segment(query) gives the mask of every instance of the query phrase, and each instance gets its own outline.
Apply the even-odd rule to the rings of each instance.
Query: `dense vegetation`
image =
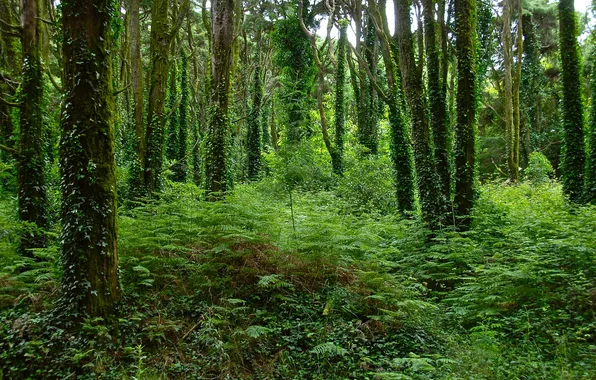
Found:
[[[596,62],[590,12],[580,19],[571,0],[547,1],[408,0],[340,0],[310,1],[226,0],[196,1],[0,0],[0,378],[15,379],[565,379],[596,378]]]

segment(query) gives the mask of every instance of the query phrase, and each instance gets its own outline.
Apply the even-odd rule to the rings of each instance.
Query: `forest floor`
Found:
[[[558,183],[482,186],[471,231],[460,234],[445,228],[431,242],[418,222],[380,211],[333,191],[295,191],[291,194],[267,180],[257,184],[237,186],[225,202],[205,202],[196,186],[169,184],[157,202],[121,205],[119,220],[119,254],[123,298],[116,323],[89,319],[76,329],[57,323],[53,308],[58,298],[60,275],[58,244],[35,253],[41,260],[29,261],[14,254],[18,226],[13,218],[15,201],[7,198],[0,202],[0,365],[5,378],[158,379],[567,379],[596,378],[596,207],[571,207],[564,201]]]

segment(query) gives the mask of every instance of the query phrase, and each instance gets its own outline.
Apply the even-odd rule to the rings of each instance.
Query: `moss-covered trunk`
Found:
[[[374,13],[378,15],[380,19],[378,20],[381,51],[388,81],[389,93],[384,99],[388,106],[390,133],[390,149],[395,175],[396,194],[399,211],[406,213],[414,211],[415,207],[414,170],[413,153],[410,135],[403,108],[403,96],[401,90],[401,77],[399,73],[399,58],[395,51],[392,47],[388,37],[389,31],[386,12],[386,0],[379,0],[378,6],[373,2],[369,3],[373,8]]]
[[[188,128],[189,87],[188,66],[188,56],[185,50],[183,51],[181,57],[180,95],[180,102],[178,108],[178,127],[175,158],[177,162],[173,169],[174,173],[174,180],[180,182],[185,182],[186,178],[188,165],[187,152]]]
[[[458,224],[464,228],[468,227],[471,221],[470,216],[474,204],[475,190],[476,124],[476,100],[475,55],[476,51],[474,34],[475,28],[475,22],[476,0],[455,0],[456,45],[457,57],[457,93],[456,97],[457,119],[455,134],[455,196],[454,201]]]
[[[443,87],[441,75],[441,66],[436,35],[437,26],[435,21],[434,2],[431,0],[424,0],[424,24],[427,71],[430,115],[430,124],[434,141],[434,152],[436,163],[436,169],[439,181],[439,187],[445,200],[450,200],[450,190],[451,192],[448,142],[446,96]]]
[[[2,30],[0,30],[0,70],[3,74],[0,78],[0,93],[3,97],[12,98],[15,93],[15,86],[9,81],[17,79],[14,77],[17,71],[17,67],[18,51],[17,47],[18,39]],[[14,145],[13,137],[14,129],[12,118],[11,119],[12,108],[0,101],[0,145],[5,146],[8,150],[13,149]],[[0,0],[0,14],[6,23],[12,25],[16,24],[15,18],[10,4],[8,0]],[[0,148],[0,160],[6,161],[12,158],[10,154],[4,150]]]
[[[18,196],[19,214],[20,218],[25,224],[20,243],[20,249],[24,254],[32,255],[27,249],[44,247],[46,242],[45,233],[41,230],[47,228],[47,200],[44,179],[43,135],[43,113],[42,109],[43,91],[43,84],[41,58],[40,5],[39,0],[23,0],[21,9],[22,31],[22,72],[23,78],[21,86],[22,99],[21,103],[19,144],[17,158]]]
[[[590,118],[588,131],[589,135],[589,144],[587,154],[586,174],[585,183],[585,201],[596,205],[596,64],[593,63],[590,81],[591,91],[591,101]],[[596,50],[593,50],[593,56],[596,60]]]
[[[584,115],[584,109],[581,82],[580,78],[581,72],[581,61],[579,48],[577,40],[577,24],[573,0],[560,0],[558,5],[559,19],[559,41],[562,69],[562,85],[563,93],[562,100],[563,142],[563,147],[561,163],[563,173],[562,178],[563,192],[574,202],[580,202],[583,193],[585,156],[583,131]]]
[[[152,64],[149,75],[147,126],[145,138],[144,171],[144,179],[145,191],[150,194],[157,190],[159,183],[159,178],[162,169],[164,137],[166,89],[169,69],[170,34],[168,17],[169,1],[165,0],[153,0],[152,13],[150,52]]]
[[[210,101],[208,135],[205,159],[206,175],[206,190],[215,195],[215,199],[219,198],[227,189],[226,140],[228,132],[228,111],[230,79],[230,72],[232,65],[233,15],[234,0],[213,0],[212,5],[212,18],[211,23],[212,37]]]
[[[79,318],[86,314],[108,318],[120,296],[118,276],[117,227],[114,130],[113,123],[113,98],[111,80],[111,20],[115,10],[112,0],[68,0],[62,2],[63,26],[64,87],[65,95],[61,122],[62,134],[60,148],[60,162],[62,181],[62,233],[63,299],[70,317]]]
[[[414,159],[417,176],[417,184],[421,206],[422,217],[429,227],[434,229],[441,217],[445,202],[442,198],[439,185],[439,178],[437,174],[431,142],[431,133],[428,112],[428,105],[422,80],[422,66],[416,64],[411,31],[410,12],[410,0],[395,0],[396,32],[400,56],[401,70],[403,76],[405,93],[409,107],[413,136]]]
[[[253,94],[252,109],[249,116],[247,142],[247,175],[250,180],[256,180],[259,174],[261,166],[261,121],[261,111],[263,90],[261,78],[261,69],[259,61],[260,59],[259,48],[255,55],[255,62],[257,62],[257,66],[255,67],[253,81]]]
[[[347,33],[348,21],[342,20],[340,23],[340,34],[338,43],[335,97],[335,140],[334,155],[332,158],[333,170],[335,174],[342,175],[344,170],[343,164],[345,125],[345,98],[344,94],[346,61]],[[373,113],[375,110],[371,110]]]

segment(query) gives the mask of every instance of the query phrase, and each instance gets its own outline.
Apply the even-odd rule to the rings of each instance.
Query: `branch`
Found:
[[[10,147],[0,144],[0,150],[2,150],[6,152],[11,155],[11,156],[16,157],[17,153],[18,152],[14,149]]]
[[[57,83],[54,78],[49,69],[46,69],[45,71],[49,78],[52,84],[58,92],[63,93],[64,91],[63,87],[62,87],[59,85]]]
[[[16,103],[8,101],[2,97],[0,95],[0,103],[4,104],[11,107],[20,108],[22,107],[22,104],[20,103]]]
[[[10,29],[14,29],[15,31],[19,33],[19,37],[22,31],[22,30],[21,26],[17,25],[14,25],[6,22],[2,19],[0,19],[0,24],[1,24]]]
[[[169,35],[170,37],[170,41],[176,35],[181,26],[184,19],[188,14],[190,6],[190,0],[185,0],[181,7],[176,19],[176,20],[170,31]]]
[[[367,64],[365,64],[363,59],[353,46],[352,47],[349,43],[350,48],[354,53],[358,59],[360,66],[364,67],[368,77],[380,97],[388,104],[389,104],[390,100],[389,98],[382,89],[379,85],[369,68]]]
[[[114,91],[113,94],[115,96],[125,91],[131,87],[132,83],[133,82],[129,82],[124,88]]]

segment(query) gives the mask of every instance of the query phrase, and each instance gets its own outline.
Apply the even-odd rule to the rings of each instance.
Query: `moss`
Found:
[[[562,86],[563,90],[562,103],[563,139],[564,145],[562,153],[561,167],[563,172],[562,179],[563,190],[572,202],[579,202],[583,194],[585,162],[584,139],[583,133],[584,125],[584,109],[581,83],[580,79],[581,67],[581,61],[577,37],[577,24],[573,0],[560,0],[558,4],[559,16],[559,41],[562,69]]]
[[[261,116],[262,98],[263,90],[261,78],[261,72],[260,65],[256,65],[253,80],[253,95],[252,108],[248,124],[247,147],[247,174],[249,179],[253,180],[257,179],[261,168],[261,134],[262,130],[260,124],[262,120]],[[259,55],[257,51],[255,62],[259,62]]]
[[[335,144],[332,156],[332,163],[334,174],[342,175],[344,170],[343,165],[344,144],[345,126],[345,98],[344,94],[345,80],[346,55],[347,37],[347,29],[348,23],[345,19],[340,22],[340,36],[338,44],[336,82],[335,95]]]
[[[23,68],[22,96],[20,114],[20,133],[17,160],[18,193],[19,215],[25,226],[20,243],[20,249],[23,254],[32,255],[29,249],[45,247],[46,237],[43,230],[47,228],[47,199],[44,178],[44,164],[43,113],[42,108],[44,84],[42,76],[40,22],[38,18],[40,3],[36,0],[28,0],[23,2],[22,56]]]
[[[62,305],[66,316],[73,319],[81,319],[87,315],[109,318],[120,295],[118,276],[117,225],[114,126],[111,75],[111,43],[110,22],[114,12],[113,2],[109,0],[91,3],[81,0],[62,1],[64,42],[63,47],[65,97],[63,105],[61,125],[60,160],[62,199],[62,253],[61,262],[63,271],[62,282]]]
[[[464,228],[468,227],[471,220],[470,218],[476,194],[476,174],[475,169],[476,161],[476,49],[474,33],[476,0],[455,0],[456,43],[457,59],[458,64],[457,93],[456,99],[457,111],[457,120],[455,132],[455,192],[454,203],[459,225]]]

